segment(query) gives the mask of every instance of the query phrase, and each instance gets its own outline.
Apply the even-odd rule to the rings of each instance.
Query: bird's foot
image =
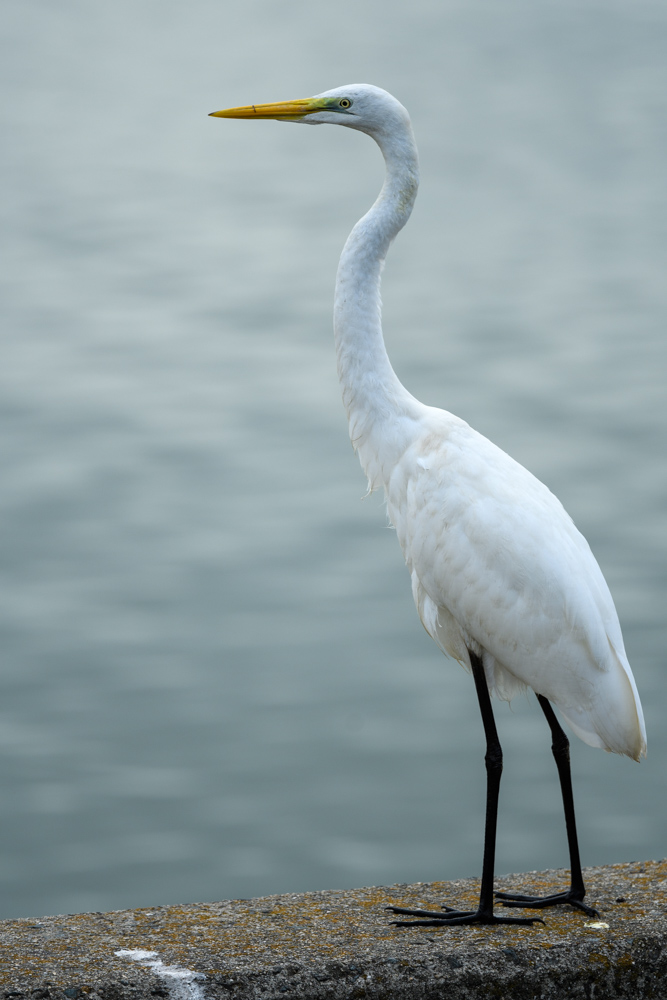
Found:
[[[413,926],[432,927],[477,924],[502,924],[531,925],[537,922],[545,923],[539,918],[502,917],[479,910],[474,911],[464,911],[446,906],[440,907],[443,912],[390,906],[385,909],[399,915],[406,915],[419,917],[424,919],[410,921],[396,920],[391,923],[399,927],[409,927]]]
[[[598,911],[584,903],[581,898],[583,895],[571,889],[564,892],[542,897],[515,893],[495,892],[495,897],[500,900],[504,907],[516,907],[540,909],[563,904],[568,904],[582,911],[590,917],[600,916]]]

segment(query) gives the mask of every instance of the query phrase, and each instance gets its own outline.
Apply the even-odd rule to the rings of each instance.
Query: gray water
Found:
[[[438,652],[418,623],[400,553],[377,496],[361,500],[366,485],[348,441],[335,373],[330,316],[335,264],[347,232],[375,195],[381,180],[381,158],[369,138],[346,130],[209,119],[206,113],[228,105],[306,96],[347,82],[370,81],[393,91],[411,110],[422,158],[422,187],[413,218],[391,252],[384,284],[386,339],[396,370],[415,396],[459,414],[530,468],[557,493],[590,541],[614,593],[647,716],[650,756],[640,766],[572,742],[583,859],[588,865],[664,855],[667,811],[664,714],[665,570],[667,235],[667,9],[651,0],[412,0],[358,0],[351,8],[309,3],[119,0],[107,5],[75,0],[4,0],[2,14],[3,149],[0,169],[3,209],[1,416],[1,532],[0,867],[3,917],[473,875],[480,869],[484,789],[483,738],[470,677]],[[568,864],[547,728],[532,698],[496,709],[506,756],[498,846],[498,873]]]

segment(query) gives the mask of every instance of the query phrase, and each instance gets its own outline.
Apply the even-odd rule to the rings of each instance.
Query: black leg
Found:
[[[479,903],[476,911],[460,911],[444,905],[443,912],[397,907],[387,907],[393,913],[427,918],[414,921],[395,921],[395,926],[442,926],[466,924],[534,924],[540,918],[515,918],[495,916],[493,910],[493,884],[498,802],[503,763],[502,749],[498,737],[482,660],[471,652],[470,658],[486,739],[487,796],[482,876]]]
[[[567,903],[581,910],[590,916],[598,916],[597,911],[583,903],[585,889],[581,867],[576,826],[570,766],[569,740],[559,723],[548,699],[538,693],[537,697],[551,730],[552,736],[552,751],[558,771],[562,795],[570,859],[571,877],[571,885],[568,891],[544,897],[498,892],[495,896],[502,900],[504,906],[535,908],[542,908]]]

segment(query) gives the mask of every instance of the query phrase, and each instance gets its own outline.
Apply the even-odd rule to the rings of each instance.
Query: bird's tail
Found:
[[[635,681],[624,651],[619,653],[609,641],[610,655],[607,669],[598,673],[598,689],[591,700],[591,706],[587,710],[570,705],[558,706],[563,716],[573,730],[585,743],[612,752],[626,755],[637,761],[647,753],[646,731],[642,707]]]

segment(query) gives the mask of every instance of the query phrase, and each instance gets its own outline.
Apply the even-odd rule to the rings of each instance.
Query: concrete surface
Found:
[[[442,901],[472,907],[478,895],[478,880],[282,895],[255,899],[4,921],[0,922],[1,971],[0,999],[113,1000],[232,998],[274,1000],[362,1000],[465,1000],[482,997],[497,1000],[643,998],[667,999],[667,861],[625,864],[586,870],[587,901],[598,908],[601,916],[593,920],[567,906],[542,912],[547,926],[518,927],[396,928],[384,908],[391,904],[436,908]],[[551,871],[496,878],[496,887],[551,892],[567,887],[567,872]]]

